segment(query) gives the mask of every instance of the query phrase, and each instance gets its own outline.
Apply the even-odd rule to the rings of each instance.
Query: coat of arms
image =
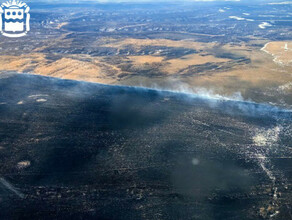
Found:
[[[30,16],[29,12],[30,8],[27,5],[27,4],[21,1],[13,0],[7,2],[2,4],[0,8],[0,30],[1,34],[7,37],[21,37],[26,35],[29,30],[30,32],[30,24],[29,26]]]

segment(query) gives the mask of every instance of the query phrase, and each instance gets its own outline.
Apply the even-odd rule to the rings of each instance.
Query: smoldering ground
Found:
[[[121,86],[111,86],[29,75],[14,75],[8,74],[0,79],[0,108],[1,117],[0,126],[0,134],[1,158],[0,175],[24,195],[25,200],[20,205],[13,196],[7,204],[0,203],[1,215],[7,217],[20,215],[24,218],[61,217],[79,217],[119,219],[167,219],[174,215],[180,219],[187,219],[197,215],[202,219],[252,217],[256,216],[259,209],[275,200],[265,192],[270,188],[278,187],[278,192],[282,193],[278,207],[282,207],[289,199],[289,191],[283,190],[283,183],[291,183],[290,177],[283,178],[289,169],[290,163],[273,168],[269,157],[290,157],[291,152],[286,146],[291,146],[291,141],[287,135],[291,131],[291,112],[271,106],[237,100],[208,99],[196,95]],[[279,125],[276,141],[279,145],[268,149],[265,143],[271,143],[270,139],[255,143],[254,140],[262,140],[263,133]],[[18,165],[22,161],[29,161],[31,165],[20,170]],[[272,182],[267,174],[267,169],[278,180]],[[257,155],[267,158],[264,162]],[[256,134],[261,137],[255,139]],[[42,102],[37,99],[47,100]]]

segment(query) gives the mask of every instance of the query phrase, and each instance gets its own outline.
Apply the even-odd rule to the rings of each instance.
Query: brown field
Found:
[[[162,71],[171,74],[175,74],[191,66],[198,65],[215,62],[216,63],[229,61],[229,59],[225,59],[217,58],[211,55],[206,55],[204,56],[196,54],[192,54],[190,55],[184,56],[180,58],[167,60],[167,62]]]
[[[111,84],[115,82],[114,75],[117,75],[119,72],[119,68],[111,66],[104,63],[101,63],[97,60],[92,60],[89,62],[81,61],[73,57],[65,57],[60,59],[53,62],[47,60],[45,54],[39,53],[34,54],[17,56],[0,56],[0,71],[16,71],[22,73],[30,73],[60,78],[67,79],[80,80],[92,82],[107,83]]]
[[[144,56],[128,56],[128,58],[135,66],[144,65],[148,63],[148,64],[159,63],[163,62],[164,58],[165,57],[157,56],[146,55]]]
[[[264,48],[261,49],[274,57],[274,62],[280,65],[292,65],[292,42],[269,42],[271,43],[267,43]]]
[[[99,46],[118,48],[122,49],[133,48],[138,51],[143,47],[148,46],[175,47],[180,48],[195,49],[197,53],[191,54],[176,58],[168,58],[154,51],[152,55],[139,55],[97,57],[81,54],[69,54],[63,55],[55,60],[48,60],[47,54],[41,52],[44,47],[37,48],[33,53],[19,56],[0,56],[0,71],[9,71],[26,72],[43,75],[62,78],[110,84],[143,85],[146,80],[148,85],[155,84],[159,84],[163,85],[172,78],[191,87],[202,87],[213,90],[221,94],[231,94],[237,92],[245,93],[251,88],[256,88],[265,90],[271,87],[287,89],[287,85],[292,81],[292,69],[291,65],[292,53],[290,47],[292,43],[282,42],[272,42],[266,45],[264,49],[256,48],[248,44],[236,45],[231,44],[221,45],[214,43],[206,43],[186,41],[178,41],[162,39],[118,39],[106,38],[99,41]],[[217,52],[228,53],[251,60],[247,63],[237,63],[237,61],[230,58],[221,58],[216,55]],[[46,43],[47,47],[59,45],[70,45],[72,41],[59,39],[54,41]],[[207,67],[212,64],[218,67],[213,70]],[[199,72],[196,72],[196,66],[200,66]],[[138,75],[140,71],[144,71],[142,76]],[[286,65],[279,65],[280,62]],[[147,75],[149,69],[149,77]]]
[[[138,39],[128,38],[126,39],[121,40],[111,39],[107,39],[106,42],[101,46],[108,47],[121,48],[125,48],[125,46],[131,45],[136,48],[137,48],[148,45],[153,46],[164,46],[169,47],[186,48],[199,50],[202,49],[210,48],[216,46],[216,43],[206,43],[189,41],[185,40],[177,41],[165,39]]]

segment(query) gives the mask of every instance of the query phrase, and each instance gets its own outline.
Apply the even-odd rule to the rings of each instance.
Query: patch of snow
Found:
[[[239,20],[245,20],[245,18],[243,18],[236,16],[229,16],[229,18]]]
[[[44,99],[37,99],[36,102],[46,102],[48,100]]]
[[[265,130],[261,130],[257,131],[253,138],[253,141],[256,146],[271,146],[274,144],[276,144],[279,139],[279,136],[281,129],[279,126],[277,126],[271,129]]]
[[[292,1],[286,1],[284,2],[277,2],[267,3],[270,5],[285,5],[292,4]]]
[[[288,82],[290,83],[287,83],[278,87],[278,91],[286,92],[284,91],[288,90],[292,89],[292,82]]]
[[[35,95],[31,95],[27,97],[30,98],[35,98],[42,97],[46,97],[49,95],[43,94],[37,94]]]
[[[259,26],[258,24],[259,28],[264,29],[267,27],[271,27],[272,25],[270,23],[266,22],[262,22]]]

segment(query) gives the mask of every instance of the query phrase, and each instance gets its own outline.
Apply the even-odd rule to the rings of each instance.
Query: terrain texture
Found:
[[[270,106],[246,102],[224,101],[153,90],[101,85],[27,75],[3,74],[0,80],[0,112],[1,116],[0,125],[0,219],[172,219],[271,219],[291,219],[291,183],[292,179],[291,166],[291,115],[291,111]]]
[[[218,94],[224,96],[275,104],[287,107],[291,105],[292,82],[291,45],[292,33],[291,29],[292,19],[290,4],[271,4],[256,1],[248,4],[237,2],[215,3],[217,2],[168,4],[133,4],[129,3],[109,4],[83,3],[85,4],[32,3],[32,30],[27,37],[16,40],[2,37],[0,45],[0,71],[12,71],[22,73],[30,73],[61,78],[119,85],[129,85],[199,93],[203,90],[210,94]]]

